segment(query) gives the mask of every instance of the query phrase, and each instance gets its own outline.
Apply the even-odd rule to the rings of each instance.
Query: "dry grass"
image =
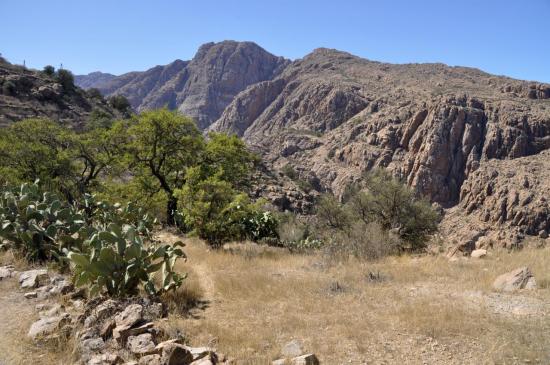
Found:
[[[491,284],[496,276],[523,265],[529,266],[539,281],[550,281],[550,273],[546,268],[550,260],[550,249],[526,250],[514,253],[492,252],[486,260],[462,260],[452,263],[441,257],[394,257],[371,263],[351,262],[328,266],[321,256],[300,255],[248,245],[233,245],[230,250],[213,251],[196,241],[190,241],[186,251],[189,257],[188,263],[181,264],[180,269],[190,273],[187,287],[182,291],[194,293],[195,302],[206,303],[202,307],[189,308],[191,316],[172,315],[168,322],[169,331],[182,333],[195,345],[213,344],[221,351],[239,360],[238,364],[268,364],[280,355],[279,351],[286,342],[296,338],[302,340],[306,349],[316,353],[324,364],[379,362],[469,364],[497,363],[502,364],[522,363],[526,360],[536,363],[550,363],[550,351],[546,341],[550,320],[546,317],[550,295],[547,289],[518,294],[543,303],[544,312],[537,316],[516,316],[495,312],[483,302],[492,295]],[[479,300],[469,300],[474,293]],[[505,296],[494,300],[507,300]]]

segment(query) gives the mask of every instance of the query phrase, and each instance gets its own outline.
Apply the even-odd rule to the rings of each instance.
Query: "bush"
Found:
[[[64,69],[59,69],[56,76],[57,82],[61,84],[63,88],[64,91],[68,93],[73,91],[75,87],[74,82],[74,77],[71,71]]]
[[[375,260],[389,255],[398,253],[401,242],[398,237],[383,228],[380,224],[375,222],[367,223],[361,221],[357,221],[352,224],[348,230],[336,232],[332,236],[327,238],[324,246],[324,251],[327,256],[334,260],[345,260],[351,257],[364,260]]]
[[[186,258],[181,248],[185,245],[181,242],[177,242],[171,245],[155,246],[146,246],[133,226],[119,226],[111,223],[106,230],[99,231],[87,241],[85,247],[92,248],[86,252],[70,251],[67,256],[74,268],[75,274],[75,285],[80,286],[86,285],[90,287],[90,295],[93,296],[105,291],[111,296],[120,297],[136,295],[141,284],[149,295],[156,296],[168,291],[177,289],[182,284],[184,277],[174,271],[174,264],[178,258]],[[161,286],[157,287],[154,281],[157,272],[161,273]]]
[[[292,180],[294,180],[298,178],[298,174],[291,164],[287,163],[281,170],[283,174]]]
[[[54,76],[55,74],[55,68],[53,66],[49,65],[48,65],[44,67],[42,72],[47,75],[50,76]]]
[[[324,194],[318,199],[316,206],[316,215],[318,220],[322,226],[335,230],[344,230],[350,225],[351,218],[348,212],[332,194]]]
[[[126,97],[122,95],[114,95],[108,99],[109,104],[114,108],[119,111],[123,113],[128,113],[131,107],[130,103]]]
[[[278,222],[275,216],[270,211],[262,211],[253,209],[248,216],[244,218],[243,226],[244,234],[249,239],[253,241],[258,242],[263,240],[272,242],[273,241],[278,240],[279,236],[277,230],[278,226]]]
[[[86,91],[86,92],[88,96],[94,99],[101,100],[103,100],[103,96],[100,90],[96,88],[91,88]]]
[[[3,82],[2,87],[2,94],[8,96],[14,96],[16,93],[16,85],[11,81],[10,81],[7,80]]]

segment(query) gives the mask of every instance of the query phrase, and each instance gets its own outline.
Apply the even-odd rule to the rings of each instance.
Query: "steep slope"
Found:
[[[434,64],[418,64],[396,65],[369,61],[336,50],[318,49],[306,57],[291,64],[275,79],[250,86],[236,97],[210,129],[237,133],[264,155],[276,169],[289,164],[305,179],[321,181],[321,185],[340,194],[346,185],[374,167],[387,167],[422,193],[446,207],[454,206],[461,201],[460,191],[465,180],[489,159],[513,159],[537,154],[550,147],[550,85],[520,81],[491,75],[475,69]],[[533,233],[535,227],[524,228]]]
[[[144,72],[132,72],[104,81],[92,82],[88,76],[82,76],[78,78],[79,85],[88,88],[97,88],[105,95],[121,94],[127,97],[134,109],[139,110],[162,107],[166,105],[196,119],[200,128],[206,128],[221,115],[223,111],[236,95],[250,85],[276,77],[290,61],[283,58],[274,56],[252,42],[243,42],[225,41],[218,43],[209,43],[201,46],[191,61],[178,60],[166,66],[157,66]]]
[[[25,68],[0,61],[0,128],[21,119],[37,117],[49,118],[77,128],[86,123],[93,111],[118,118],[118,113],[110,107],[104,99],[90,96],[83,90],[79,88],[65,88],[55,78],[38,71]]]

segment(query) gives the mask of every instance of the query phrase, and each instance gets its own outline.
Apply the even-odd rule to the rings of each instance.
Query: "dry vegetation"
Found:
[[[192,301],[199,304],[186,315],[173,314],[166,323],[167,331],[183,333],[194,345],[209,343],[238,360],[240,364],[268,364],[277,357],[282,345],[295,338],[303,341],[307,350],[315,352],[323,364],[406,363],[484,364],[549,363],[550,351],[546,340],[550,322],[547,316],[550,308],[550,293],[547,289],[515,294],[498,294],[490,289],[495,276],[523,265],[529,266],[539,282],[546,283],[550,278],[547,268],[550,257],[550,249],[527,249],[522,252],[492,252],[486,260],[461,260],[453,263],[441,257],[394,257],[371,263],[349,262],[345,264],[329,264],[323,257],[314,255],[298,255],[250,244],[236,244],[219,251],[208,250],[201,242],[189,240],[187,250],[189,262],[181,265],[181,269],[189,272],[189,278],[178,297],[187,309]]]
[[[492,251],[486,259],[451,262],[440,256],[416,256],[390,257],[374,262],[331,263],[320,255],[301,255],[249,243],[228,245],[224,250],[211,250],[199,240],[188,239],[186,250],[190,261],[180,264],[179,269],[190,274],[182,288],[165,298],[171,307],[169,318],[162,323],[169,336],[183,335],[192,345],[212,345],[237,360],[237,364],[268,364],[278,357],[282,346],[293,339],[303,340],[305,349],[317,354],[322,364],[391,364],[395,363],[414,364],[547,364],[550,360],[550,349],[547,343],[547,335],[550,328],[550,300],[548,264],[550,260],[550,249],[526,249],[521,252]],[[65,364],[67,348],[38,347],[23,339],[36,315],[32,302],[23,300],[14,281],[0,282],[0,319],[4,330],[0,338],[0,352],[6,364]],[[539,283],[540,290],[511,294],[493,293],[491,286],[495,276],[523,265],[530,266]],[[165,241],[175,241],[178,237],[164,232],[161,236]],[[0,264],[21,262],[3,255]]]

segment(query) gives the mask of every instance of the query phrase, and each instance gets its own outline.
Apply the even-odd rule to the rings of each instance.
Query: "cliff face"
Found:
[[[0,61],[0,128],[22,119],[39,117],[52,119],[73,127],[78,128],[87,122],[92,112],[97,112],[114,117],[119,117],[118,113],[110,107],[104,99],[93,97],[80,88],[65,88],[58,82],[54,76],[50,76],[38,71],[25,68]]]
[[[520,81],[492,75],[473,69],[433,64],[394,65],[368,61],[345,53],[326,49],[320,49],[288,66],[282,74],[272,80],[250,86],[236,97],[210,129],[237,133],[264,155],[271,165],[278,169],[290,163],[305,179],[320,181],[321,185],[339,194],[349,182],[360,179],[363,173],[375,167],[388,168],[422,193],[447,208],[463,204],[468,194],[462,192],[482,177],[473,173],[494,159],[515,161],[520,157],[535,156],[550,147],[550,85]],[[519,231],[539,232],[540,217],[528,221]]]
[[[177,109],[195,119],[200,128],[206,128],[219,117],[225,108],[237,94],[250,85],[271,79],[278,75],[290,61],[274,56],[252,42],[225,41],[218,43],[209,43],[200,47],[194,58],[190,61],[178,60],[166,66],[157,66],[144,72],[133,72],[116,77],[106,81],[90,82],[88,76],[80,76],[77,81],[85,88],[98,88],[105,96],[120,94],[127,97],[135,110],[142,110],[167,106],[172,109]]]

